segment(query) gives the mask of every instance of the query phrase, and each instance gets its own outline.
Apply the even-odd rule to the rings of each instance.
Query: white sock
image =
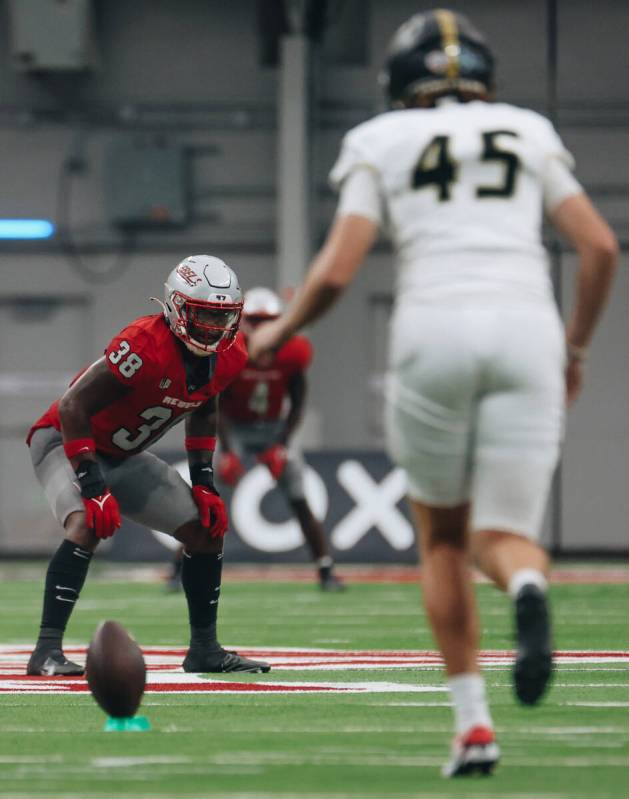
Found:
[[[448,679],[448,685],[451,693],[455,718],[455,730],[457,735],[463,735],[475,726],[482,726],[493,729],[493,724],[488,707],[485,688],[485,682],[482,676],[476,673],[463,673]]]
[[[538,570],[530,568],[524,568],[516,571],[509,580],[508,587],[508,594],[514,600],[523,586],[532,584],[538,587],[543,593],[547,593],[548,585],[547,581],[542,573]]]

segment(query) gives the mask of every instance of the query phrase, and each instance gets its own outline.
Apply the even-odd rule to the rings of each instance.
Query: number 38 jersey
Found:
[[[228,350],[208,357],[207,382],[194,390],[188,391],[186,371],[182,347],[161,314],[139,318],[122,330],[110,343],[105,352],[105,362],[116,378],[131,389],[128,393],[91,417],[91,425],[98,452],[117,457],[127,457],[141,451],[151,445],[171,427],[208,400],[224,390],[245,365],[248,355],[241,332]],[[29,444],[34,430],[44,427],[61,428],[57,400],[31,429],[27,440]],[[73,383],[83,374],[84,369],[74,378]]]
[[[546,256],[541,239],[542,207],[554,208],[567,196],[581,190],[571,173],[572,158],[548,120],[534,112],[509,105],[475,101],[467,103],[447,102],[435,108],[403,110],[385,113],[355,128],[346,135],[339,158],[329,177],[334,187],[343,187],[339,213],[361,213],[360,207],[344,204],[345,182],[361,170],[375,183],[380,206],[366,216],[386,223],[399,258],[397,299],[431,301],[455,294],[491,297],[492,291],[548,299],[551,295]]]
[[[221,396],[220,409],[232,422],[245,424],[261,421],[277,420],[281,415],[291,377],[307,368],[312,360],[312,346],[305,336],[297,335],[288,340],[277,352],[270,363],[262,367],[249,362]]]

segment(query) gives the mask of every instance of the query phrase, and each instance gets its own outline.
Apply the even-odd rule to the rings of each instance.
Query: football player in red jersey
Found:
[[[32,426],[28,438],[33,465],[55,515],[65,530],[65,538],[53,557],[47,571],[40,635],[27,667],[28,675],[82,675],[83,667],[66,659],[61,645],[66,626],[85,580],[91,558],[100,540],[112,536],[120,525],[120,514],[173,536],[184,544],[182,580],[188,606],[192,641],[182,667],[189,672],[267,672],[270,666],[222,649],[215,635],[221,576],[223,537],[227,528],[227,511],[213,483],[212,458],[216,440],[217,397],[239,373],[248,358],[239,327],[243,302],[237,276],[222,260],[209,255],[187,257],[168,275],[162,313],[136,319],[111,340],[103,356],[77,375],[64,395]],[[181,419],[185,419],[185,444],[188,456],[192,489],[172,467],[145,450]]]
[[[313,514],[304,494],[304,464],[299,452],[288,445],[302,417],[307,392],[306,371],[312,359],[312,346],[304,336],[296,335],[285,342],[277,352],[259,364],[249,361],[237,377],[221,395],[218,428],[220,451],[218,462],[218,475],[225,484],[235,485],[246,470],[242,460],[253,459],[267,467],[286,499],[298,523],[318,569],[320,588],[327,591],[341,591],[345,586],[334,572],[333,563],[323,527]],[[242,326],[245,337],[261,322],[278,317],[282,309],[280,298],[267,287],[249,289],[245,295]]]

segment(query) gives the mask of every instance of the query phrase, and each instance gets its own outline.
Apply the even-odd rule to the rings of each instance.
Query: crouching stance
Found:
[[[62,646],[64,631],[83,586],[93,553],[101,539],[111,537],[120,525],[120,515],[174,536],[184,545],[182,580],[188,606],[192,641],[182,667],[188,672],[267,672],[270,666],[224,650],[217,641],[216,630],[222,563],[222,545],[228,522],[226,509],[213,484],[212,458],[216,435],[217,397],[243,368],[248,357],[239,328],[243,298],[235,273],[218,258],[202,255],[186,258],[171,272],[165,285],[164,312],[136,319],[111,340],[103,356],[76,376],[66,393],[37,421],[27,436],[35,471],[55,515],[65,530],[65,538],[52,558],[47,571],[40,634],[26,670],[29,675],[80,675],[84,668],[65,659]],[[170,428],[185,418],[185,444],[188,455],[192,490],[172,467],[145,450]]]

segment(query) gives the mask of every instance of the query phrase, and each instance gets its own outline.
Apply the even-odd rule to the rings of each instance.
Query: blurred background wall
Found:
[[[58,534],[34,479],[23,438],[29,425],[61,391],[76,368],[99,356],[111,336],[136,316],[155,311],[148,296],[161,296],[165,275],[185,255],[200,251],[217,254],[235,267],[245,288],[265,284],[287,291],[297,282],[305,260],[319,245],[334,212],[334,199],[325,182],[345,130],[384,109],[377,78],[387,40],[403,19],[433,4],[403,0],[332,0],[312,3],[260,0],[1,0],[0,13],[0,218],[49,218],[57,227],[55,236],[42,241],[0,241],[0,552],[43,551],[53,546]],[[594,343],[585,393],[569,417],[565,455],[549,512],[546,539],[561,550],[628,550],[629,380],[625,351],[629,333],[629,282],[626,269],[629,181],[629,103],[626,88],[629,4],[615,0],[472,0],[454,5],[485,31],[498,60],[498,98],[550,114],[577,160],[577,173],[615,229],[625,250],[612,302]],[[311,334],[317,352],[311,374],[311,403],[302,435],[310,450],[381,449],[380,396],[393,272],[391,253],[384,241],[375,249],[352,291]],[[572,255],[557,249],[554,256],[557,291],[563,308],[569,307],[575,262]],[[179,446],[181,432],[174,431],[158,445],[165,451]]]

